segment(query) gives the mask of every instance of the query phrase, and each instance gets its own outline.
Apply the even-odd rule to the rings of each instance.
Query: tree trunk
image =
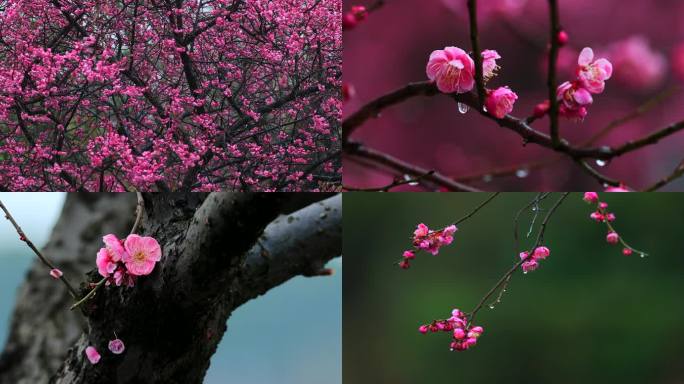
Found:
[[[330,259],[341,254],[341,197],[321,194],[250,194],[224,193],[200,194],[145,194],[143,225],[139,233],[155,237],[162,247],[163,257],[151,275],[140,277],[133,288],[105,286],[79,310],[69,312],[70,298],[64,290],[55,288],[54,281],[42,280],[45,286],[36,285],[35,280],[48,273],[34,264],[36,272],[29,275],[15,312],[10,340],[0,362],[0,383],[45,382],[48,377],[55,383],[201,383],[213,354],[225,331],[227,318],[240,305],[297,275],[313,276],[327,273],[322,266]],[[97,249],[101,246],[101,235],[112,232],[124,238],[133,222],[134,196],[93,197],[90,206],[104,207],[114,199],[121,204],[118,208],[85,211],[83,197],[70,196],[46,251],[47,255],[57,258],[51,244],[71,242],[69,254],[78,255],[80,271],[65,270],[70,276],[93,267]],[[110,354],[106,346],[115,334],[126,343],[126,351],[120,355]],[[47,316],[43,296],[25,297],[24,291],[45,291],[56,296]],[[95,346],[102,356],[101,361],[93,366],[86,358],[83,350],[90,345]],[[103,223],[90,229],[90,237],[82,238],[87,227],[79,232],[77,226],[93,220],[96,211]],[[30,324],[26,324],[27,311],[39,312]],[[45,320],[35,320],[41,316],[53,322],[53,331],[46,330]],[[82,214],[66,216],[74,204]],[[90,271],[89,282],[100,280],[96,271]],[[50,344],[50,359],[43,360],[46,344]],[[60,232],[60,227],[73,228],[73,232]],[[31,333],[32,339],[23,339],[18,336]]]

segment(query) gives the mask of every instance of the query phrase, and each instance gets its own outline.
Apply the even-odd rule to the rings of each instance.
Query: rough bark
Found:
[[[145,194],[145,213],[141,233],[155,237],[163,247],[163,258],[151,275],[140,278],[134,288],[105,287],[82,308],[87,320],[87,328],[71,346],[63,363],[51,379],[52,383],[201,383],[213,354],[226,329],[226,321],[234,309],[246,301],[297,275],[315,275],[325,262],[341,253],[341,197],[318,194],[242,194],[236,193],[186,194]],[[107,353],[107,342],[114,338],[114,331],[126,344],[126,352],[119,356]],[[85,357],[84,350],[89,345],[97,346],[103,358],[98,364],[92,366]],[[95,271],[90,273],[90,281],[98,281]],[[68,302],[58,310],[65,312]],[[0,369],[0,381],[6,377]],[[125,229],[114,233],[127,234]],[[94,255],[88,260],[92,267]]]

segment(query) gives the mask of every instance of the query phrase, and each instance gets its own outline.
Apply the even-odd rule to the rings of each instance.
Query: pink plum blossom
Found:
[[[497,51],[493,50],[485,50],[481,53],[483,61],[483,77],[485,81],[487,81],[496,75],[496,71],[497,71],[499,67],[496,63],[496,60],[501,58]]]
[[[585,192],[583,198],[584,201],[588,203],[597,203],[599,198],[597,193],[595,192]]]
[[[619,235],[615,232],[612,232],[612,231],[608,233],[606,237],[606,241],[610,244],[615,244],[617,243],[619,239]]]
[[[433,333],[440,332],[445,332],[450,334],[451,338],[450,347],[451,351],[455,350],[460,351],[466,350],[476,344],[478,339],[482,334],[484,330],[481,326],[468,326],[468,319],[467,315],[458,309],[454,309],[450,318],[442,320],[435,320],[428,324],[421,325],[418,331],[422,334],[428,333],[428,330]]]
[[[523,262],[521,266],[524,273],[528,273],[528,272],[536,270],[538,268],[539,264],[536,260],[531,260]]]
[[[633,251],[629,248],[622,248],[624,249],[622,251],[623,255],[627,256],[631,255]]]
[[[464,93],[473,89],[475,83],[474,76],[474,60],[463,50],[456,47],[447,47],[442,50],[436,50],[431,53],[429,59],[426,69],[427,76],[432,81],[436,81],[437,87],[442,93]]]
[[[537,260],[544,259],[550,255],[550,249],[544,246],[540,246],[535,249],[533,253],[533,258]]]
[[[129,274],[136,276],[147,275],[151,273],[157,261],[161,260],[161,249],[157,241],[151,237],[142,237],[138,235],[132,234],[126,238],[124,245],[126,252],[123,259]]]
[[[117,338],[117,339],[112,340],[108,343],[108,347],[111,352],[118,355],[124,352],[125,348],[123,341]]]
[[[95,348],[91,346],[89,346],[85,349],[85,353],[87,357],[91,364],[96,364],[100,361],[101,357],[101,356]]]
[[[118,263],[123,259],[126,252],[120,240],[116,238],[116,236],[112,234],[108,234],[103,237],[103,242],[105,243],[105,247],[100,249],[98,253],[96,262],[97,264],[99,274],[104,277],[108,277],[115,272]]]
[[[594,61],[594,53],[592,49],[586,46],[580,53],[578,61],[577,75],[580,85],[588,91],[592,93],[598,94],[603,92],[605,85],[605,81],[611,77],[613,69],[612,64],[605,57]]]
[[[587,114],[587,106],[593,104],[593,99],[590,92],[584,88],[582,88],[578,82],[568,82],[566,81],[559,86],[557,90],[557,99],[560,103],[559,108],[559,115],[568,118],[582,120]]]
[[[485,105],[489,113],[497,118],[502,119],[513,110],[513,105],[518,98],[517,94],[507,87],[500,87],[493,91],[489,91],[485,101]]]
[[[55,268],[50,271],[50,274],[53,278],[58,279],[63,275],[62,271],[59,269]]]
[[[620,185],[616,187],[612,186],[605,189],[605,192],[631,192],[631,190],[624,185],[620,184],[622,185]]]

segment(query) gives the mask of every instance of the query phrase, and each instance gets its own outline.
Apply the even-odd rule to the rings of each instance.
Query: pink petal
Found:
[[[85,349],[85,353],[88,359],[91,363],[92,364],[96,364],[100,361],[101,357],[100,355],[94,347],[90,346],[89,346]]]
[[[603,58],[598,60],[593,64],[598,67],[603,74],[604,75],[603,80],[607,80],[612,76],[613,68],[612,63],[606,59]]]
[[[574,98],[577,103],[581,105],[588,105],[592,103],[593,99],[590,92],[583,88],[580,88],[576,90],[574,94]]]
[[[58,279],[63,275],[62,271],[59,269],[55,268],[50,271],[50,274],[53,278]]]
[[[581,52],[579,57],[578,60],[578,64],[581,66],[585,66],[589,65],[592,61],[594,57],[594,54],[592,49],[588,47],[585,47]]]

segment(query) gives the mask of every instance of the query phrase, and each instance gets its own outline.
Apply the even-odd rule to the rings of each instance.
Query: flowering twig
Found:
[[[476,315],[481,309],[490,297],[501,287],[508,282],[513,274],[527,259],[522,258],[512,266],[497,282],[485,295],[480,301],[469,315],[468,314],[469,323],[472,323]],[[538,233],[535,244],[531,249],[532,250],[536,249],[542,243],[547,224],[554,213],[557,209],[568,196],[569,192],[562,193],[562,195],[549,210],[541,224]]]
[[[465,221],[471,217],[481,209],[488,204],[495,198],[500,194],[500,192],[496,192],[492,194],[470,212],[463,217],[454,222],[454,225],[458,225]]]
[[[42,263],[52,270],[58,270],[58,268],[46,257],[40,252],[26,235],[2,202],[0,200],[0,208],[4,211],[6,219],[8,219],[14,227],[19,235],[21,241],[25,242],[27,245],[36,255],[40,259]],[[73,298],[79,297],[76,291],[66,277],[61,273],[52,276],[59,279],[65,286]]]

